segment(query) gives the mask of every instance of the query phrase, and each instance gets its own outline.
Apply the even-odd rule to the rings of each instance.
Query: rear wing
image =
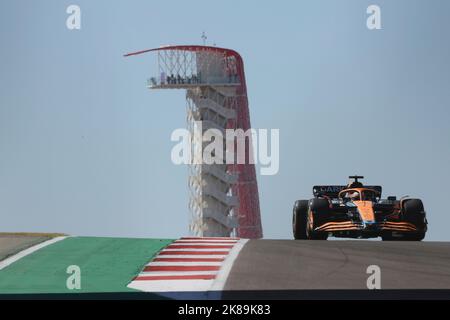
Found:
[[[345,186],[339,185],[328,185],[324,186],[314,186],[313,189],[313,193],[314,197],[319,197],[326,196],[332,198],[337,198],[339,193],[343,190],[348,188],[348,186],[344,185]],[[379,192],[381,196],[382,191],[382,187],[380,186],[362,186],[365,188],[371,189]]]

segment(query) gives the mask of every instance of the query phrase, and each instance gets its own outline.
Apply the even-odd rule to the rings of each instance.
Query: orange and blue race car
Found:
[[[404,197],[398,200],[396,196],[391,196],[386,199],[381,198],[382,186],[365,186],[358,180],[365,178],[361,176],[350,176],[351,182],[345,186],[334,185],[322,186],[313,186],[313,192],[314,198],[307,200],[297,200],[294,205],[293,212],[293,234],[295,239],[325,240],[330,236],[345,238],[373,238],[380,237],[384,240],[399,240],[420,241],[424,239],[427,229],[427,221],[423,203],[420,199],[416,199]]]

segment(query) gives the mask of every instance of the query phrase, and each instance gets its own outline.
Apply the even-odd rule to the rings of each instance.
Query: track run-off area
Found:
[[[192,292],[306,290],[324,289],[339,290],[352,289],[367,290],[368,266],[376,266],[380,269],[381,289],[450,289],[450,242],[412,242],[348,240],[342,241],[250,240],[235,238],[208,238],[186,237],[178,239],[142,239],[86,237],[41,237],[20,239],[16,236],[0,235],[0,294],[103,293],[152,292],[164,295],[163,293]],[[69,289],[66,280],[71,276],[68,266],[79,266],[81,289]]]

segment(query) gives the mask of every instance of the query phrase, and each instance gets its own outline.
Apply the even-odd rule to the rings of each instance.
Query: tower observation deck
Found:
[[[191,149],[194,156],[197,148],[203,149],[208,143],[203,141],[203,133],[209,129],[218,129],[223,135],[224,155],[229,144],[225,138],[225,129],[241,129],[245,132],[251,128],[243,60],[236,51],[217,47],[191,45],[169,46],[130,53],[124,56],[131,56],[151,52],[156,53],[158,62],[158,73],[148,80],[148,89],[186,89],[187,117],[187,127],[191,133],[192,141]],[[239,164],[236,160],[233,164],[222,163],[206,164],[199,160],[190,165],[188,183],[190,191],[189,209],[191,214],[190,231],[195,236],[236,236],[246,238],[262,238],[262,232],[258,190],[254,163]],[[246,160],[251,151],[251,134],[245,144]],[[202,136],[194,134],[200,127]]]

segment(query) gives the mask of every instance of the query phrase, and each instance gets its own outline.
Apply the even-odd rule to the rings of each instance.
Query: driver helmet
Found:
[[[358,198],[359,194],[359,192],[355,191],[350,191],[346,193],[346,198],[349,198],[353,200],[357,198]]]
[[[358,181],[359,182],[352,182],[348,184],[347,188],[359,188],[363,187],[363,184],[362,183]]]

